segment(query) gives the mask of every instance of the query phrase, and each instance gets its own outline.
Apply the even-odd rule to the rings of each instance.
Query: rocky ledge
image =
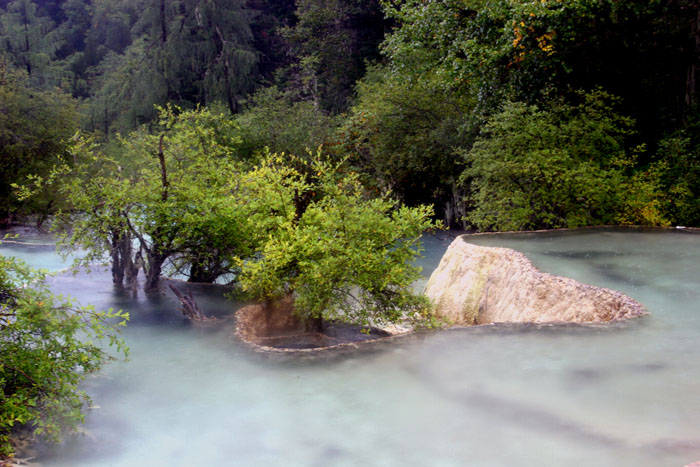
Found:
[[[523,254],[506,248],[483,247],[471,244],[463,236],[455,239],[428,281],[424,293],[434,302],[436,315],[451,324],[464,326],[497,323],[597,323],[610,322],[642,316],[647,313],[640,303],[621,293],[608,289],[587,285],[571,279],[540,272]]]
[[[332,349],[355,348],[359,345],[386,339],[410,331],[409,327],[394,326],[382,329],[376,328],[369,328],[334,322],[324,322],[320,332],[307,332],[303,323],[295,317],[293,300],[289,297],[278,302],[258,303],[246,306],[236,312],[236,336],[256,350],[266,352],[314,352]]]

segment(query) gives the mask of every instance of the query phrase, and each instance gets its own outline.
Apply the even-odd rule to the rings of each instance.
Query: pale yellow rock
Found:
[[[434,302],[436,315],[454,325],[467,325],[497,323],[595,323],[615,321],[645,315],[646,311],[640,303],[621,293],[612,290],[587,285],[571,279],[540,272],[523,254],[509,249],[485,247],[469,244],[462,235],[453,241],[426,285],[424,293]]]

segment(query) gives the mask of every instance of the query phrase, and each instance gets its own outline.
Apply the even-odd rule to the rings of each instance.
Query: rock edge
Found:
[[[434,304],[436,316],[453,325],[465,326],[498,323],[598,323],[611,322],[643,316],[648,313],[639,302],[617,291],[584,284],[572,279],[541,272],[521,253],[507,248],[483,247],[468,243],[464,235],[453,240],[425,287],[424,292]]]
[[[373,334],[367,336],[363,334],[356,340],[343,339],[320,333],[311,333],[305,332],[303,324],[296,319],[293,312],[293,301],[289,296],[278,302],[270,303],[256,303],[243,307],[236,312],[236,319],[235,336],[255,350],[264,353],[312,353],[330,350],[353,349],[357,348],[361,345],[382,341],[409,334],[412,329],[399,326],[393,326],[381,329],[373,328]],[[310,344],[307,348],[296,347],[300,343]],[[290,341],[293,345],[284,345]]]

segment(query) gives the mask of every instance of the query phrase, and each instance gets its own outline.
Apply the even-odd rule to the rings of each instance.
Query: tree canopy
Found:
[[[419,253],[418,239],[424,230],[436,227],[430,207],[403,208],[387,196],[371,196],[358,175],[345,161],[334,161],[315,152],[303,157],[265,153],[253,160],[237,155],[237,127],[229,120],[208,110],[183,111],[174,108],[161,109],[160,128],[154,132],[138,131],[120,140],[121,161],[106,155],[89,139],[78,139],[72,148],[75,159],[83,162],[56,170],[54,180],[72,208],[60,214],[56,227],[65,232],[61,245],[70,249],[87,249],[88,253],[80,258],[81,265],[111,257],[114,283],[134,281],[140,265],[144,269],[146,289],[156,289],[163,268],[171,268],[198,282],[212,282],[221,276],[234,274],[244,290],[257,298],[276,299],[291,293],[303,317],[330,319],[344,310],[344,319],[367,323],[368,317],[393,321],[404,313],[425,313],[425,304],[412,292],[411,285],[420,271],[410,263]],[[346,308],[349,300],[355,300],[351,308]]]
[[[388,197],[369,198],[356,173],[349,172],[344,164],[334,164],[316,155],[308,161],[293,159],[301,169],[289,165],[282,156],[271,156],[249,172],[244,183],[244,209],[250,212],[249,217],[259,229],[255,256],[240,259],[242,289],[260,299],[273,300],[292,294],[296,311],[302,319],[340,320],[364,325],[395,322],[402,318],[424,319],[429,313],[428,303],[413,291],[412,284],[419,276],[420,269],[412,263],[420,252],[419,241],[422,232],[437,226],[430,218],[432,211],[427,205],[415,208],[399,207]]]
[[[469,222],[484,230],[526,230],[626,223],[641,225],[661,223],[660,207],[654,197],[655,185],[636,183],[640,179],[627,177],[625,172],[634,162],[634,155],[627,152],[624,140],[631,135],[632,121],[615,113],[609,96],[598,92],[581,96],[582,102],[575,107],[556,100],[545,109],[514,102],[505,103],[501,112],[489,119],[482,133],[465,157],[468,166],[461,177],[472,195],[469,200],[474,207],[468,215]],[[634,214],[630,206],[645,201],[649,204],[636,207]]]
[[[135,281],[139,268],[143,268],[147,289],[155,289],[166,261],[173,259],[176,269],[182,269],[182,262],[187,258],[189,269],[182,271],[194,280],[208,279],[212,281],[229,271],[231,250],[236,252],[243,235],[235,235],[240,215],[219,202],[230,190],[240,169],[236,161],[230,158],[239,139],[235,136],[235,125],[222,114],[206,110],[182,111],[173,107],[161,108],[158,126],[153,132],[142,129],[120,139],[115,149],[119,156],[109,155],[89,137],[77,139],[72,147],[72,156],[80,163],[58,167],[51,182],[67,198],[68,208],[59,213],[55,226],[63,232],[59,245],[70,251],[74,249],[87,249],[87,253],[77,260],[84,265],[111,257],[114,283]]]
[[[27,87],[53,93],[56,85],[77,100],[82,128],[106,140],[158,122],[157,107],[170,103],[189,110],[201,104],[233,114],[240,127],[241,154],[249,159],[269,148],[299,155],[320,145],[337,158],[347,157],[361,175],[364,184],[412,206],[429,203],[450,226],[479,227],[469,222],[475,196],[457,182],[467,162],[463,159],[491,119],[508,102],[544,108],[558,99],[575,108],[580,94],[601,90],[617,98],[616,112],[634,120],[633,134],[624,141],[626,153],[635,153],[635,161],[623,175],[633,180],[659,176],[657,200],[666,223],[694,223],[694,208],[679,208],[667,190],[694,193],[675,164],[696,167],[694,152],[700,138],[696,120],[700,39],[697,3],[684,0],[646,3],[606,0],[524,2],[519,0],[427,2],[416,0],[377,2],[298,0],[210,1],[196,0],[132,2],[61,0],[47,3],[28,0],[12,0],[0,5],[0,41],[9,67],[25,70]],[[681,140],[691,158],[671,156]]]
[[[0,55],[0,226],[9,226],[17,216],[32,214],[39,216],[41,222],[61,201],[50,191],[43,190],[41,196],[34,197],[30,202],[21,202],[13,193],[11,184],[22,183],[30,175],[46,176],[54,164],[68,153],[67,141],[77,129],[78,116],[76,106],[69,96],[56,89],[46,90],[36,89],[29,85],[27,72],[13,68]]]

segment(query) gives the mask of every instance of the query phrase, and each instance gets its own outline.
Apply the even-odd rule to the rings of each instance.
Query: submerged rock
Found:
[[[483,247],[467,243],[464,237],[458,237],[452,243],[426,285],[425,293],[434,303],[436,316],[456,325],[468,325],[498,323],[596,323],[616,321],[640,316],[647,313],[640,303],[621,293],[608,289],[587,285],[571,279],[540,272],[523,254],[506,248]]]

